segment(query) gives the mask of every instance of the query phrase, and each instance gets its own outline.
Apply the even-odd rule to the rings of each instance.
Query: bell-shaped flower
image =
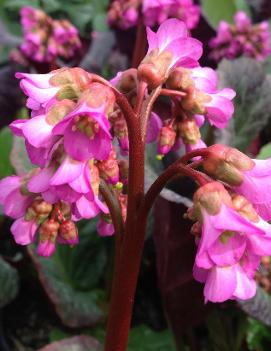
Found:
[[[139,66],[138,71],[139,80],[145,81],[151,89],[157,87],[165,81],[173,68],[177,66],[188,67],[193,67],[198,66],[198,61],[202,54],[202,44],[197,40],[189,37],[185,23],[176,19],[169,19],[161,24],[161,25],[156,33],[147,27],[147,37],[149,46],[147,54]]]
[[[64,139],[64,147],[66,152],[74,159],[80,161],[85,161],[91,158],[94,158],[98,160],[103,160],[107,158],[112,148],[112,137],[110,133],[110,124],[104,113],[104,107],[94,108],[89,106],[86,102],[80,104],[53,128],[53,135],[63,135]]]

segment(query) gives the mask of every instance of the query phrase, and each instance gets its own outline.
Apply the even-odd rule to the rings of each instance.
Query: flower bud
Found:
[[[168,125],[161,127],[160,132],[158,137],[157,150],[159,155],[164,155],[168,153],[173,146],[175,142],[176,138],[176,132],[173,127],[174,126]]]
[[[115,103],[115,96],[112,90],[108,87],[102,84],[98,83],[94,83],[90,84],[89,89],[84,92],[80,98],[80,102],[85,101],[89,107],[97,108],[103,106],[104,106],[106,115],[107,114],[109,114],[113,111]]]
[[[51,256],[54,253],[55,249],[55,244],[58,233],[59,227],[60,226],[58,222],[53,219],[49,219],[51,220],[47,220],[40,226],[39,235],[39,242],[37,250],[37,253],[42,256],[47,257]]]
[[[50,125],[55,125],[64,119],[67,114],[72,111],[75,105],[76,104],[72,101],[67,99],[63,99],[65,100],[58,101],[53,105],[47,113],[46,116],[46,122]]]
[[[98,195],[99,191],[100,181],[99,171],[97,166],[94,163],[94,159],[92,159],[88,161],[90,177],[90,181],[92,189],[95,195]]]
[[[97,166],[100,172],[100,176],[107,182],[110,184],[114,184],[118,183],[119,179],[119,169],[117,160],[116,155],[116,151],[112,148],[108,158],[105,160],[101,161],[97,163]]]
[[[204,208],[209,214],[214,215],[219,212],[221,208],[222,202],[231,206],[231,198],[229,194],[221,183],[217,182],[211,182],[202,186],[198,189],[194,195],[194,205],[196,212],[196,217],[199,218],[197,211],[199,210],[198,206]]]
[[[200,130],[199,132],[199,127],[197,126],[196,121],[192,118],[190,119],[186,119],[179,122],[177,126],[179,133],[182,138],[184,143],[187,144],[196,144],[201,137]]]
[[[166,86],[170,89],[177,90],[182,90],[186,91],[189,87],[194,87],[195,84],[191,76],[190,70],[185,68],[180,67],[176,67],[170,74],[166,82]]]
[[[212,146],[207,149],[208,154],[204,158],[203,166],[206,172],[220,180],[224,181],[229,184],[234,186],[238,186],[242,183],[243,179],[242,171],[246,171],[252,169],[254,166],[254,162],[247,156],[242,153],[236,149],[221,145],[217,144]]]
[[[32,203],[28,208],[25,215],[25,220],[29,221],[30,220],[35,219],[39,222],[41,222],[48,217],[51,212],[53,208],[54,207],[50,204],[41,199],[35,199]]]
[[[172,60],[172,53],[168,51],[164,51],[159,54],[157,48],[148,54],[141,63],[138,68],[138,80],[143,81],[147,83],[150,89],[154,89],[163,83],[167,77],[168,71],[170,67]]]
[[[60,224],[59,231],[59,237],[60,243],[64,244],[65,243],[73,245],[78,243],[79,242],[78,237],[78,232],[75,223],[71,220],[67,220]]]
[[[97,224],[97,230],[99,234],[99,235],[104,237],[113,235],[115,230],[114,231],[114,226],[110,215],[102,214],[99,219],[98,223]]]
[[[238,212],[244,217],[251,221],[256,223],[259,221],[259,217],[256,211],[251,203],[244,197],[238,194],[233,194],[231,195],[232,199],[232,203],[234,208]]]
[[[127,93],[137,88],[137,70],[134,68],[132,68],[127,70],[122,73],[120,78],[117,84],[117,88],[122,92],[125,93]]]

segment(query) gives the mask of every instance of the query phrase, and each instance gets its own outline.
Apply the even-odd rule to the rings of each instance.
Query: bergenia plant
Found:
[[[145,25],[150,26],[160,25],[162,22],[169,18],[176,18],[182,20],[186,25],[188,29],[192,29],[196,27],[199,21],[200,13],[200,6],[194,4],[194,0],[114,0],[111,4],[108,13],[108,20],[109,24],[116,26],[122,29],[127,29],[136,26],[141,19],[142,18]]]
[[[69,59],[73,57],[76,51],[81,48],[81,44],[78,31],[68,20],[54,20],[44,12],[41,10],[30,7],[23,7],[20,12],[21,16],[21,23],[23,31],[24,40],[20,47],[23,54],[30,60],[42,63],[54,61],[57,57],[61,57],[65,59]]]
[[[267,20],[256,24],[252,24],[251,20],[244,11],[238,11],[234,17],[234,24],[232,25],[225,21],[221,21],[218,28],[216,37],[210,40],[209,45],[212,50],[210,56],[213,59],[218,62],[224,58],[231,59],[243,56],[252,57],[259,61],[266,59],[271,52],[270,45],[270,41],[269,24]]]
[[[57,245],[75,245],[79,242],[76,221],[98,217],[97,231],[102,236],[116,235],[115,267],[105,346],[105,351],[122,351],[126,350],[136,285],[144,242],[148,215],[157,196],[172,178],[190,177],[197,185],[193,205],[186,214],[194,222],[192,229],[197,250],[193,272],[195,279],[204,283],[204,301],[221,302],[231,299],[248,299],[255,295],[256,287],[254,276],[262,256],[271,255],[271,226],[267,221],[271,219],[271,160],[253,160],[236,149],[221,145],[206,146],[201,138],[200,127],[206,122],[218,128],[225,128],[233,115],[234,110],[233,99],[236,93],[230,88],[219,89],[217,75],[213,69],[199,66],[202,49],[202,43],[191,37],[185,23],[177,19],[169,19],[162,23],[156,33],[147,27],[148,52],[138,67],[121,72],[110,81],[79,68],[62,68],[46,74],[17,73],[21,88],[27,97],[26,105],[31,111],[31,118],[14,121],[10,126],[13,133],[24,139],[28,156],[35,167],[29,174],[4,178],[0,183],[0,201],[6,214],[15,219],[11,231],[17,243],[23,245],[37,243],[37,254],[47,257],[53,254]],[[145,192],[144,187],[145,148],[147,143],[156,143],[158,160],[171,151],[183,150],[183,156],[168,167]],[[166,118],[159,115],[159,110],[153,108],[160,95],[168,99]]]

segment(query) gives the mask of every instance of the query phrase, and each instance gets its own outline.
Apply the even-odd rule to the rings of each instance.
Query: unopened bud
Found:
[[[173,146],[175,142],[176,138],[176,131],[175,131],[173,126],[169,125],[165,126],[163,126],[160,130],[160,134],[159,132],[157,147],[158,155],[164,155],[168,153]]]
[[[100,176],[110,184],[116,184],[119,180],[119,170],[118,163],[116,157],[116,152],[112,147],[112,149],[107,159],[99,162],[98,161],[97,166],[100,172]]]
[[[200,115],[204,115],[206,114],[206,110],[205,103],[209,102],[211,101],[211,97],[207,94],[206,94],[202,91],[197,89],[192,86],[186,89],[186,95],[181,99],[180,103],[183,109],[189,113],[189,115],[200,114]]]
[[[137,71],[134,67],[123,72],[119,81],[117,84],[117,87],[121,92],[126,93],[127,93],[137,88]]]
[[[112,90],[108,87],[100,83],[92,83],[89,87],[82,95],[80,98],[80,102],[85,101],[90,107],[97,108],[101,106],[104,106],[106,114],[108,114],[112,112],[114,108],[115,102],[115,96]]]
[[[43,223],[40,227],[39,231],[40,237],[40,241],[44,242],[50,239],[50,240],[55,241],[55,240],[57,236],[60,225],[58,222],[53,219],[49,219],[44,222]]]
[[[256,211],[251,203],[244,197],[238,194],[232,194],[232,202],[234,209],[238,212],[244,217],[251,221],[256,223],[259,221],[259,217]]]
[[[74,222],[70,220],[67,220],[60,224],[59,231],[59,239],[62,239],[61,242],[61,243],[65,243],[73,245],[78,243],[79,242],[78,237],[78,232],[76,226]],[[63,239],[64,242],[62,242]]]
[[[202,207],[210,214],[213,215],[217,214],[221,210],[222,203],[226,204],[231,205],[231,198],[229,194],[221,183],[217,182],[211,182],[202,186],[198,189],[194,195],[194,200],[196,212],[198,210],[197,206]]]
[[[30,220],[36,219],[39,222],[41,222],[48,217],[51,212],[53,208],[54,207],[50,204],[41,199],[35,199],[32,203],[28,208],[25,215],[25,220],[29,221]]]
[[[88,161],[90,177],[90,181],[92,188],[93,191],[95,195],[98,195],[99,191],[100,181],[99,171],[97,166],[94,163],[94,159],[92,159]]]
[[[166,82],[166,86],[170,89],[178,90],[182,90],[186,91],[189,87],[194,87],[195,83],[191,77],[191,70],[184,68],[180,67],[176,67],[170,74]]]
[[[167,51],[160,53],[155,49],[146,56],[141,63],[138,68],[138,80],[143,81],[147,83],[150,89],[154,89],[160,85],[166,80],[169,68],[171,64],[172,60],[172,56],[171,52]]]
[[[55,125],[64,119],[66,115],[70,112],[71,112],[75,105],[76,104],[72,101],[68,99],[63,99],[65,100],[58,101],[53,105],[46,115],[46,122],[50,125]]]
[[[199,132],[199,127],[197,126],[196,121],[192,118],[190,119],[186,119],[179,122],[177,126],[179,132],[181,137],[182,137],[184,143],[187,144],[196,144],[201,137],[200,130]]]
[[[222,181],[234,186],[239,186],[243,181],[243,176],[242,171],[251,170],[254,166],[254,162],[248,157],[242,153],[235,149],[225,146],[217,144],[212,146],[207,149],[207,154],[204,158],[203,166],[206,172],[211,175]]]

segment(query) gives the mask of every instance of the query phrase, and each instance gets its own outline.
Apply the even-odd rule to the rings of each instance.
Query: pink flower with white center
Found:
[[[144,81],[148,84],[150,88],[155,88],[164,82],[167,78],[171,71],[175,66],[190,67],[198,66],[198,61],[202,54],[202,44],[196,39],[189,37],[186,25],[183,22],[176,19],[169,19],[161,24],[161,25],[156,33],[152,31],[148,26],[147,29],[147,37],[149,46],[147,54],[139,66],[138,71],[138,76],[139,80]]]
[[[64,141],[64,146],[65,150],[70,156],[76,160],[83,161],[93,158],[99,160],[103,160],[107,158],[112,148],[112,137],[110,133],[110,124],[104,112],[104,107],[94,108],[89,106],[86,102],[81,103],[59,123],[53,128],[53,135],[63,135]]]

